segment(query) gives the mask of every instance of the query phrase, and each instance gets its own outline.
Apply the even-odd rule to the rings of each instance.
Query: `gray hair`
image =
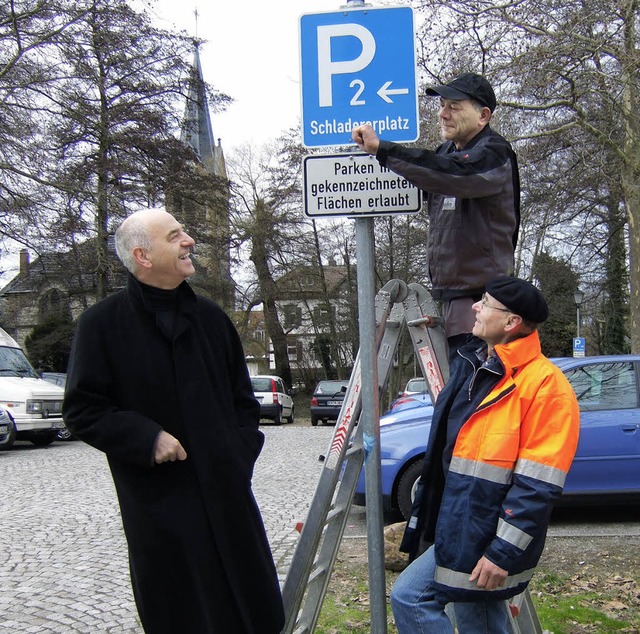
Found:
[[[147,232],[147,226],[141,216],[148,210],[142,210],[132,214],[123,221],[117,229],[115,233],[115,245],[117,256],[128,271],[134,274],[136,270],[136,263],[133,253],[134,249],[139,247],[149,251],[152,245],[151,240]]]

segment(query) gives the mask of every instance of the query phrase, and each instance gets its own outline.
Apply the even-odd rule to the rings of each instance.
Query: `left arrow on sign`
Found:
[[[388,103],[393,103],[392,99],[389,98],[388,95],[392,95],[409,94],[409,88],[395,89],[389,89],[389,87],[392,83],[392,81],[388,81],[376,92],[382,99]]]

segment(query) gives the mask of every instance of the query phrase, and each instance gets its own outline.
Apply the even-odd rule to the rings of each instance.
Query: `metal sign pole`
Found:
[[[371,632],[375,634],[387,634],[386,588],[384,562],[383,516],[382,506],[380,450],[379,439],[379,407],[375,312],[375,281],[374,218],[355,218],[356,228],[356,245],[359,325],[362,385],[362,407],[359,425],[363,425],[363,442],[365,451],[366,505]]]

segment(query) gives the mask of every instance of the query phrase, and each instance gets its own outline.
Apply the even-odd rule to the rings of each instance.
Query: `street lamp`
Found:
[[[584,298],[584,294],[578,287],[574,292],[574,299],[577,309],[577,338],[580,338],[580,325],[581,321],[580,316],[580,308]]]

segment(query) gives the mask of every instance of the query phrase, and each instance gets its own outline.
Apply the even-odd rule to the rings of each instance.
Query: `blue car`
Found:
[[[579,443],[574,461],[566,479],[564,493],[559,504],[582,503],[611,504],[640,501],[640,355],[618,355],[551,359],[564,373],[575,391],[580,408],[581,427]],[[410,407],[396,407],[380,419],[380,437],[383,507],[387,511],[399,510],[405,518],[409,517],[416,487],[421,471],[433,410],[429,399],[425,399],[421,404],[412,403]],[[354,502],[360,505],[365,503],[364,469],[357,485]]]

